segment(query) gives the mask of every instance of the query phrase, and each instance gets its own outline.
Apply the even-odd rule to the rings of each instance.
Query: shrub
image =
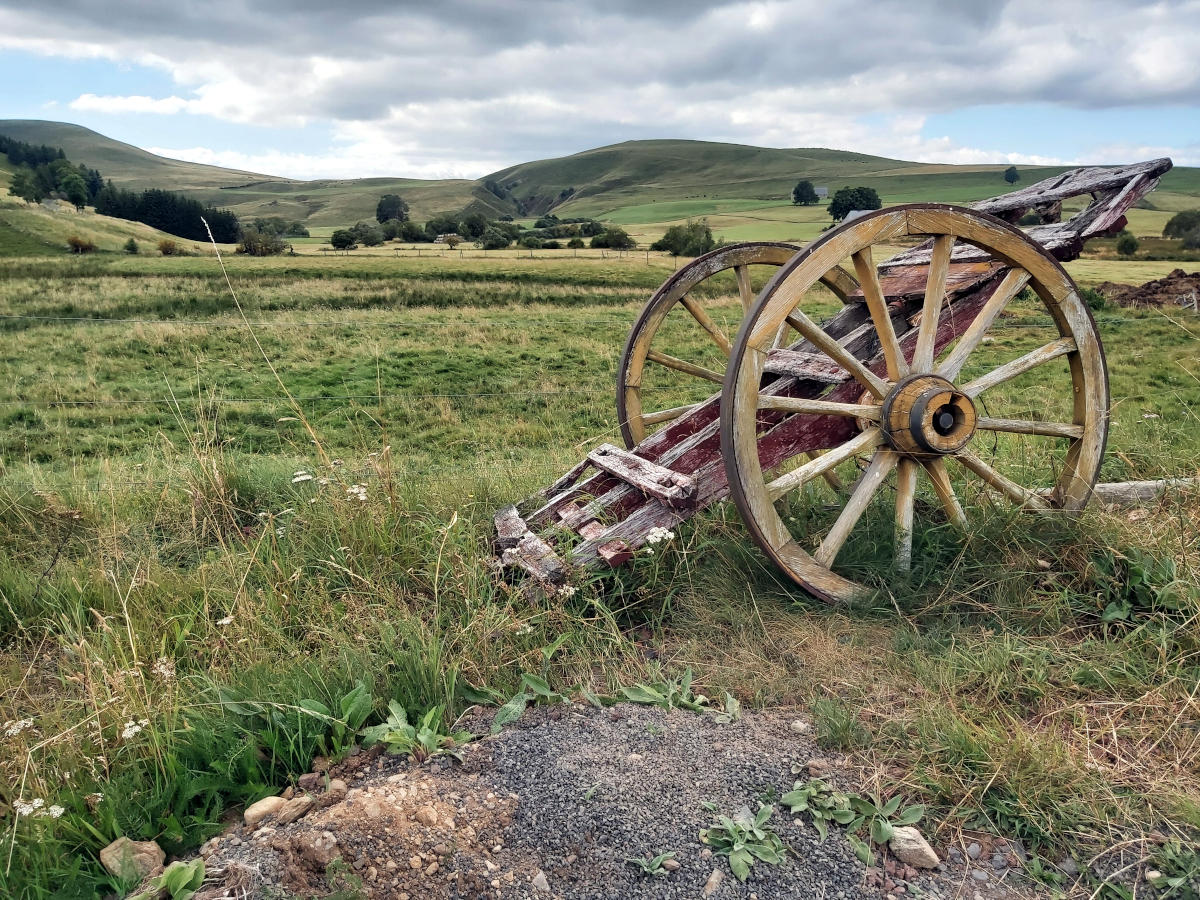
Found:
[[[591,248],[624,249],[632,249],[636,247],[636,243],[628,233],[618,226],[611,226],[601,234],[592,237]]]
[[[541,249],[550,250],[557,250],[562,248],[562,246],[558,241],[552,240],[542,242]]]
[[[330,238],[330,244],[334,249],[343,250],[353,250],[357,245],[355,233],[347,229],[338,229],[333,232]]]
[[[84,254],[93,252],[97,249],[95,244],[89,239],[80,237],[77,235],[72,235],[67,238],[68,245],[72,252],[78,254]]]
[[[169,239],[162,239],[157,243],[157,248],[161,255],[166,256],[177,256],[183,254],[182,248],[176,241]]]
[[[288,246],[275,231],[260,230],[253,227],[244,231],[242,240],[237,248],[238,253],[254,256],[263,256],[280,255],[284,253]]]
[[[567,247],[571,249],[585,248],[585,243],[580,237],[573,237],[567,242]]]
[[[519,244],[522,248],[531,249],[539,249],[543,247],[543,242],[537,237],[533,235],[526,235],[520,239]]]
[[[128,254],[139,254],[139,246],[134,238],[130,237],[123,246],[123,250]]]
[[[1079,291],[1080,296],[1091,310],[1095,311],[1099,311],[1104,309],[1107,303],[1106,299],[1103,294],[1096,290],[1091,288],[1084,288]]]
[[[1197,227],[1196,229],[1185,234],[1182,239],[1182,249],[1191,250],[1200,249],[1200,227]]]
[[[1186,239],[1189,234],[1200,231],[1200,210],[1190,210],[1177,213],[1168,220],[1161,235],[1166,238]]]
[[[356,242],[368,247],[377,246],[383,243],[385,239],[384,232],[382,228],[375,224],[367,222],[357,222],[351,230]]]
[[[1131,233],[1125,232],[1118,236],[1116,243],[1116,249],[1118,253],[1123,256],[1131,256],[1137,252],[1139,245],[1137,238]]]
[[[711,250],[715,245],[711,229],[705,220],[690,221],[685,225],[677,225],[669,227],[663,237],[651,245],[651,250],[670,252],[673,256],[698,256]]]
[[[487,227],[476,243],[481,249],[488,250],[503,249],[508,247],[510,243],[510,238],[498,230],[492,227]]]

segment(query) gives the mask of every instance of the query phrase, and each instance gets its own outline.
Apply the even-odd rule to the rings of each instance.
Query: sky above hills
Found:
[[[59,0],[45,4],[0,0],[0,117],[67,120],[167,156],[298,178],[370,176],[474,177],[517,163],[633,139],[688,138],[780,147],[829,147],[905,159],[957,163],[1113,163],[1170,154],[1179,165],[1200,165],[1200,1],[1044,0],[706,3],[677,0],[607,0],[602,5],[553,0],[445,0],[441,3],[364,0],[348,5],[319,0],[215,0],[166,4],[151,0]]]

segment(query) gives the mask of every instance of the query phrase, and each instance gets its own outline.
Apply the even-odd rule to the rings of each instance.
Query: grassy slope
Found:
[[[489,175],[538,212],[553,208],[557,215],[593,215],[625,225],[641,240],[654,240],[669,224],[705,215],[726,239],[810,239],[829,222],[821,206],[799,209],[790,206],[790,190],[800,177],[833,190],[845,184],[875,187],[886,204],[924,200],[966,203],[1006,191],[1001,165],[952,166],[917,163],[827,149],[774,149],[699,141],[655,140],[627,142],[563,157],[520,164]],[[20,139],[63,146],[72,158],[96,167],[120,184],[137,187],[166,186],[233,210],[243,217],[275,215],[304,220],[312,227],[332,227],[372,218],[379,195],[398,191],[409,201],[414,219],[469,207],[494,215],[515,212],[514,203],[493,197],[479,181],[388,178],[300,181],[263,176],[161,158],[80,127],[62,123],[0,120],[0,131]],[[1167,175],[1152,201],[1155,210],[1138,210],[1130,222],[1138,234],[1157,234],[1172,212],[1200,206],[1200,169],[1177,169]],[[1061,171],[1062,167],[1021,167],[1023,185]],[[560,203],[559,192],[572,187],[576,192]]]

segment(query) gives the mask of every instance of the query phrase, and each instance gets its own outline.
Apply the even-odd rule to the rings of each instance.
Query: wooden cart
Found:
[[[1113,234],[1125,226],[1125,214],[1172,167],[1168,158],[1123,167],[1078,169],[967,208],[942,204],[908,204],[859,215],[802,249],[782,243],[747,243],[719,248],[681,268],[653,295],[634,325],[620,363],[616,401],[625,447],[601,445],[546,490],[495,515],[501,564],[526,573],[551,592],[569,584],[573,569],[623,564],[651,538],[717,501],[731,496],[752,538],[781,569],[809,592],[828,601],[849,601],[866,589],[836,569],[838,556],[870,507],[884,503],[881,485],[891,484],[887,505],[897,571],[910,569],[916,512],[961,528],[969,527],[948,463],[1020,508],[1076,512],[1088,502],[1097,478],[1107,438],[1109,398],[1106,364],[1095,321],[1061,262],[1076,258],[1089,238]],[[1019,295],[1045,309],[1045,340],[1010,359],[967,369]],[[672,313],[687,320],[718,352],[723,365],[699,364],[659,349],[662,327]],[[647,372],[653,369],[718,387],[706,400],[658,409],[647,403]],[[1004,440],[1013,434],[1055,443],[1042,476],[1024,480],[997,462]],[[1045,404],[1021,419],[992,416],[986,392],[1020,377],[1033,377]],[[731,269],[742,301],[739,328],[722,327],[701,300],[703,283]],[[833,523],[813,536],[792,505],[800,491],[825,480],[839,510]],[[1062,204],[1083,195],[1089,202],[1069,220],[1061,222]],[[813,309],[833,296],[841,309],[818,324]],[[773,274],[755,295],[753,274],[765,267]],[[936,502],[917,502],[922,476]],[[1040,223],[1023,231],[1014,224],[1033,216]]]

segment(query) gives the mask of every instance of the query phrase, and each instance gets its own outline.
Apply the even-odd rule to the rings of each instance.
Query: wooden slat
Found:
[[[602,444],[588,454],[588,461],[597,468],[607,472],[643,492],[673,506],[683,506],[688,504],[696,494],[696,483],[692,478],[657,464],[610,444]]]
[[[788,319],[803,337],[823,352],[852,376],[876,397],[882,399],[887,393],[887,384],[872,372],[835,339],[804,313],[797,309],[793,311]]]
[[[829,384],[839,384],[851,379],[849,373],[823,353],[817,353],[779,348],[769,350],[764,367],[764,373],[780,375],[788,375],[798,379],[811,380]]]
[[[895,544],[895,566],[901,572],[910,572],[912,556],[912,539],[918,464],[910,459],[901,459],[898,463],[896,489]]]

